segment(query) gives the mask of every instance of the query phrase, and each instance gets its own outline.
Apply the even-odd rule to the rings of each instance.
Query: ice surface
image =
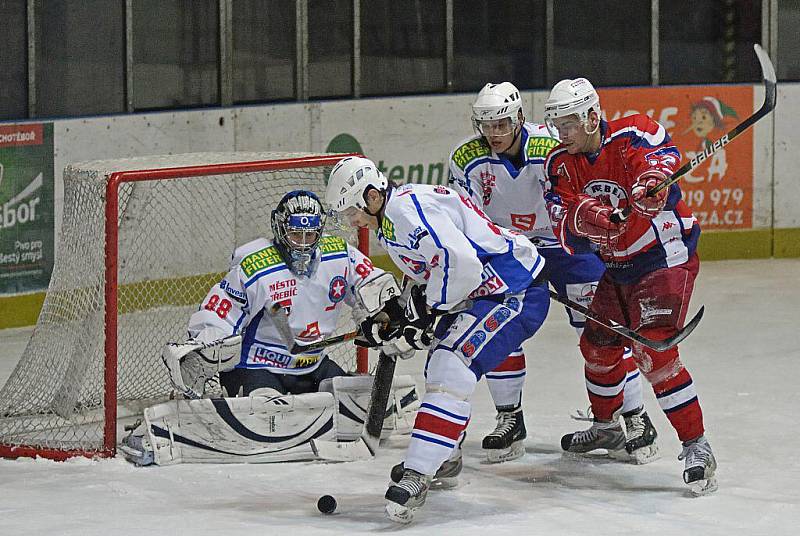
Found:
[[[465,446],[465,467],[456,490],[430,492],[427,503],[410,526],[400,527],[383,518],[383,498],[391,466],[402,459],[407,437],[392,438],[374,461],[343,464],[301,463],[257,465],[191,465],[137,468],[120,459],[97,461],[0,460],[0,535],[105,535],[109,534],[276,535],[378,533],[400,531],[404,534],[515,535],[622,535],[626,534],[681,535],[790,535],[800,531],[800,465],[797,454],[796,384],[800,371],[800,342],[797,331],[800,296],[800,259],[703,262],[690,314],[705,303],[706,317],[681,348],[681,354],[696,383],[709,437],[719,463],[719,492],[709,497],[689,498],[681,479],[680,444],[647,388],[646,404],[660,435],[662,458],[650,465],[632,466],[597,458],[585,462],[561,457],[560,435],[584,426],[568,416],[587,404],[575,334],[567,324],[563,310],[555,305],[542,331],[526,345],[528,372],[524,402],[528,432],[526,457],[501,465],[481,464],[480,440],[494,426],[494,412],[483,382],[474,396],[473,416]],[[0,330],[0,382],[4,382],[25,344],[31,329]],[[325,493],[336,497],[339,507],[333,516],[316,511],[316,500]],[[399,364],[398,371],[413,374],[421,384],[421,358]]]

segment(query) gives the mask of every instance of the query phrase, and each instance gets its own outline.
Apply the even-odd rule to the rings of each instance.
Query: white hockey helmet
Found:
[[[561,80],[553,87],[545,104],[545,121],[550,131],[554,132],[553,120],[576,114],[581,122],[585,124],[592,109],[600,114],[599,97],[595,89],[587,79],[583,78]]]
[[[365,208],[364,192],[370,187],[385,191],[388,186],[388,180],[371,160],[361,157],[348,157],[339,161],[330,172],[325,198],[330,210],[334,212],[341,212],[351,207],[361,209]]]
[[[498,84],[488,83],[482,88],[472,106],[472,123],[476,132],[482,135],[488,135],[484,130],[484,126],[494,123],[501,119],[510,118],[511,133],[518,124],[518,112],[523,111],[523,122],[524,116],[520,91],[511,82],[502,82]],[[493,135],[502,135],[494,132]]]

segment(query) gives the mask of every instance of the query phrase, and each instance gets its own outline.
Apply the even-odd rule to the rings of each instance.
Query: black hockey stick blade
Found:
[[[656,340],[650,339],[610,319],[602,319],[586,307],[576,303],[550,290],[549,292],[552,299],[581,314],[587,318],[620,335],[628,339],[659,352],[665,351],[675,346],[689,335],[699,323],[702,318],[704,311],[704,306],[701,306],[699,311],[692,320],[681,329],[673,336],[663,340]]]
[[[341,442],[312,439],[311,446],[315,455],[322,460],[346,462],[372,459],[376,454],[379,444],[394,375],[396,364],[396,358],[381,352],[379,357],[367,410],[367,414],[361,436],[358,440],[350,442]]]

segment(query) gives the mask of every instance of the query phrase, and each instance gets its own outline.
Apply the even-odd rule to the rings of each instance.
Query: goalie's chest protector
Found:
[[[341,238],[324,236],[320,243],[320,256],[311,275],[307,277],[294,275],[282,260],[273,245],[253,254],[272,261],[262,262],[260,268],[249,275],[244,284],[253,316],[245,332],[240,367],[273,369],[277,372],[290,373],[306,373],[316,368],[323,354],[319,351],[301,355],[291,355],[287,350],[285,343],[265,310],[278,303],[288,311],[289,324],[297,342],[306,344],[331,335],[336,330],[340,314],[346,308],[342,302],[351,295],[350,285],[353,279],[347,244]],[[241,263],[244,273],[248,275],[247,256]]]

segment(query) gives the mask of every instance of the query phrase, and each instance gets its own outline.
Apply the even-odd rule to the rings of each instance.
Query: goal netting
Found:
[[[165,342],[185,340],[187,320],[210,288],[224,276],[234,248],[258,237],[271,238],[270,213],[284,193],[297,189],[313,190],[324,198],[325,181],[332,166],[344,156],[283,153],[200,153],[101,161],[70,165],[64,171],[64,214],[54,270],[37,325],[19,362],[0,393],[0,456],[43,456],[60,459],[75,455],[114,455],[121,416],[134,415],[147,405],[169,397],[171,389],[159,354]],[[332,349],[332,357],[347,371],[366,370],[365,354],[358,359],[352,344]],[[355,329],[349,312],[344,313],[339,331]],[[344,236],[355,246],[359,238],[328,227],[327,232]]]

